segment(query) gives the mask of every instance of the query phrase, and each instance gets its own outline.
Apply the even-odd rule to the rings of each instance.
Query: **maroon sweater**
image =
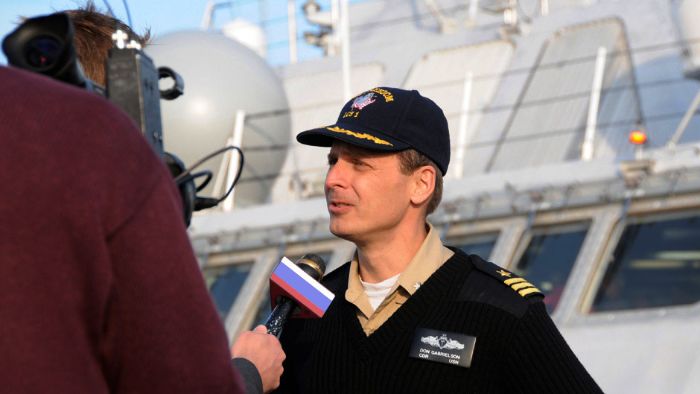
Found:
[[[230,364],[225,334],[205,287],[184,228],[179,197],[170,176],[130,120],[108,102],[94,94],[26,72],[0,67],[0,318],[0,391],[11,393],[232,393],[240,391],[239,379]]]

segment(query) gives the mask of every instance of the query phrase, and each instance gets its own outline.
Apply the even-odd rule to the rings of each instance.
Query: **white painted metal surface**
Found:
[[[586,128],[582,150],[581,159],[585,161],[589,161],[593,158],[594,152],[594,140],[597,126],[598,114],[598,109],[600,102],[600,96],[602,87],[607,51],[606,47],[599,47],[596,57],[595,68],[591,90]]]

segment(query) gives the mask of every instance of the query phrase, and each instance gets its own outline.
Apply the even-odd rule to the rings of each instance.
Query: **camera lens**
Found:
[[[29,65],[39,70],[43,70],[49,68],[55,64],[59,57],[63,48],[62,42],[51,36],[40,36],[32,39],[26,46],[26,60]]]

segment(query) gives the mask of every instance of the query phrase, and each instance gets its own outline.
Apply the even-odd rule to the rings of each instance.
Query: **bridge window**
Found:
[[[650,308],[691,304],[700,300],[700,215],[683,215],[630,218],[613,253],[612,257],[593,302],[591,310],[595,312]]]
[[[489,259],[495,245],[498,235],[497,233],[470,235],[465,237],[452,239],[447,242],[448,245],[454,245],[463,251],[468,254],[474,254],[479,256],[486,260]]]
[[[246,262],[222,267],[208,268],[203,271],[204,277],[210,291],[211,296],[222,319],[226,317],[250,272],[253,262]]]
[[[545,294],[544,302],[547,308],[548,312],[552,313],[557,306],[568,278],[581,248],[587,232],[588,224],[580,223],[561,226],[536,228],[532,230],[532,234],[526,248],[515,266],[514,271],[528,280]]]

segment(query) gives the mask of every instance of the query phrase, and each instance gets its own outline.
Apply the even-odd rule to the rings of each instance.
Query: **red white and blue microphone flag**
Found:
[[[293,299],[297,302],[300,307],[300,313],[292,315],[295,317],[302,318],[321,318],[330,305],[335,296],[334,294],[306,273],[289,259],[284,257],[273,271],[270,277],[270,290],[272,309],[276,306],[279,296],[282,296]]]

